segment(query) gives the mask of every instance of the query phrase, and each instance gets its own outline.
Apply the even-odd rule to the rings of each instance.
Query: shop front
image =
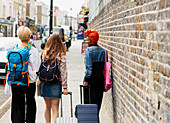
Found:
[[[0,32],[3,33],[3,37],[13,37],[13,29],[14,27],[13,28],[14,24],[13,23],[15,22],[8,20],[4,19],[0,19]]]

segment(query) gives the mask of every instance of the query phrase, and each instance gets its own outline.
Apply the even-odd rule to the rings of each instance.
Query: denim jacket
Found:
[[[84,82],[88,82],[92,73],[92,64],[96,62],[105,62],[105,49],[104,49],[97,44],[93,46],[87,48],[85,52],[85,66],[86,70],[84,80]],[[108,59],[108,56],[107,57]]]

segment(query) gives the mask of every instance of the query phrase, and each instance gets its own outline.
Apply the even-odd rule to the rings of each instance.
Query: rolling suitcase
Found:
[[[78,123],[77,118],[73,117],[72,103],[72,92],[68,92],[69,96],[70,94],[70,98],[71,112],[71,117],[63,117],[63,113],[62,104],[62,97],[63,91],[61,94],[61,117],[60,117],[56,119],[56,123]]]
[[[97,104],[82,104],[82,88],[86,88],[82,85],[80,85],[80,92],[81,104],[77,105],[76,108],[76,116],[78,120],[78,123],[98,123],[99,121],[98,107]],[[90,86],[88,86],[89,94],[89,103],[91,102],[90,95]]]

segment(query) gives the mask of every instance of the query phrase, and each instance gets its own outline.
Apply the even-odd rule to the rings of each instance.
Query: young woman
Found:
[[[30,50],[29,51],[29,62],[32,63],[28,65],[29,81],[29,87],[27,86],[20,86],[12,85],[12,100],[11,117],[12,123],[24,123],[26,119],[26,123],[35,123],[36,115],[36,106],[35,97],[36,83],[35,85],[37,75],[36,72],[38,72],[41,60],[39,54],[38,49],[32,46]],[[17,46],[20,47],[25,47],[27,46],[31,36],[31,32],[29,28],[22,26],[18,28],[17,33],[18,36],[21,41],[21,45]],[[26,111],[25,110],[25,102],[27,106]],[[26,118],[25,115],[25,111],[26,113]],[[32,68],[31,66],[32,64]],[[33,67],[33,71],[32,69]],[[25,99],[26,97],[26,101]]]
[[[52,110],[52,123],[55,123],[56,119],[59,115],[59,101],[61,97],[60,93],[62,92],[62,86],[64,90],[65,91],[63,91],[66,96],[68,94],[67,85],[67,71],[65,53],[66,55],[66,50],[64,45],[59,35],[55,33],[47,40],[47,42],[45,48],[45,49],[42,53],[42,61],[46,60],[52,62],[50,63],[54,63],[56,58],[57,58],[58,66],[60,73],[59,81],[57,83],[56,81],[52,82],[41,82],[40,95],[42,98],[43,96],[46,105],[45,110],[45,117],[46,123],[51,123],[51,108]]]
[[[92,87],[90,88],[91,94],[90,92],[91,102],[93,104],[97,104],[98,106],[98,110],[100,111],[101,104],[102,102],[104,87],[104,77],[103,72],[105,60],[105,50],[97,44],[97,43],[99,39],[99,35],[97,31],[95,30],[88,30],[84,33],[87,35],[87,41],[88,47],[85,52],[85,66],[86,70],[84,80],[84,86],[86,86],[90,85]],[[84,99],[85,103],[89,103],[88,92],[89,91],[85,89]]]

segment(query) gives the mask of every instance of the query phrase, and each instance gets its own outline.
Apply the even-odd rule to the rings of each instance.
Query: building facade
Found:
[[[111,1],[117,1],[115,0],[89,0],[89,10],[90,12],[89,17],[89,21],[90,23],[92,19],[97,16],[102,9]]]
[[[48,19],[49,15],[49,6],[42,2],[37,2],[36,5],[36,15],[35,13],[36,17],[35,16],[36,20],[36,24],[44,26],[42,25],[49,25],[49,17]]]
[[[59,9],[55,11],[54,14],[54,18],[56,18],[56,23],[55,21],[56,25],[56,26],[60,26],[65,25],[69,26],[70,25],[69,12],[64,10],[59,10]]]
[[[112,122],[119,123],[170,123],[170,41],[170,0],[90,0],[90,29],[94,29],[98,31],[100,36],[99,43],[102,47],[106,48],[108,52],[109,60],[112,64],[112,71],[114,80],[113,89],[106,93],[103,102],[104,106],[107,110],[110,118]]]
[[[77,31],[78,28],[77,19],[78,18],[72,17],[72,23],[71,21],[72,25],[72,29],[73,31]]]
[[[35,20],[36,6],[36,0],[26,0],[26,14],[27,18],[28,18],[33,21],[34,21],[35,24]]]
[[[4,37],[12,37],[13,35],[14,30],[13,32],[13,30],[15,18],[14,19],[13,8],[13,0],[0,0],[0,4],[1,2],[0,7],[0,32],[2,32]]]
[[[19,18],[20,18],[19,8],[19,4],[18,1],[20,0],[13,0],[13,16],[18,19]]]
[[[57,10],[59,10],[59,7],[58,6],[54,6],[54,15],[53,13],[54,17],[54,25],[53,23],[54,27],[57,26]]]
[[[25,20],[26,16],[26,0],[11,0],[13,4],[12,9],[13,17],[17,19]]]
[[[24,25],[25,27],[26,23],[26,0],[12,0],[13,2],[13,16],[15,19],[15,21],[13,27],[13,36],[16,36],[16,31],[18,27],[19,26]]]
[[[26,0],[18,0],[19,6],[19,17],[21,20],[25,20],[26,18]]]
[[[12,0],[0,0],[0,4],[1,2],[0,7],[0,18],[4,18],[4,19],[10,16],[12,17],[13,15],[12,11],[13,9],[13,4]]]

